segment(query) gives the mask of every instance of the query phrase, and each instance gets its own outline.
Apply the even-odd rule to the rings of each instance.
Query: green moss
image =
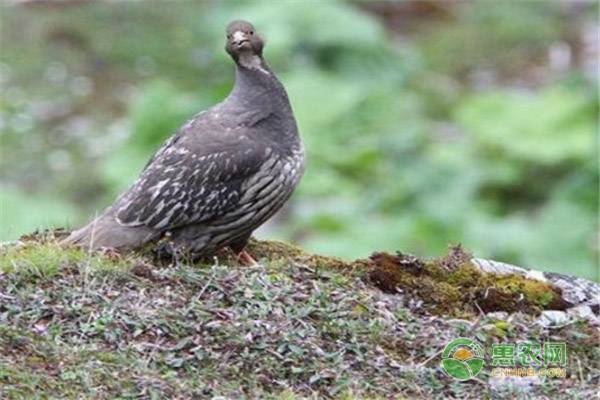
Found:
[[[511,312],[519,311],[536,314],[542,309],[564,309],[569,305],[562,299],[560,289],[540,281],[528,279],[519,275],[505,275],[501,276],[483,272],[470,263],[471,256],[459,247],[450,248],[449,254],[445,258],[428,261],[420,260],[413,256],[401,254],[392,255],[385,253],[377,253],[372,256],[367,264],[371,281],[384,291],[393,292],[401,291],[415,295],[423,300],[425,308],[434,313],[463,317],[476,315],[480,312],[504,311]]]
[[[346,269],[356,266],[353,263],[347,262],[339,258],[312,254],[306,252],[301,248],[284,242],[267,240],[268,241],[259,241],[255,239],[251,239],[248,245],[247,250],[251,255],[258,259],[266,259],[270,264],[274,261],[284,260],[301,264],[311,268],[317,269],[321,268]]]
[[[0,271],[14,278],[23,283],[28,282],[32,283],[49,280],[62,273],[84,273],[101,274],[123,272],[130,269],[132,259],[115,255],[96,253],[89,254],[82,249],[70,247],[62,247],[55,241],[49,241],[40,243],[31,241],[18,245],[0,250]]]
[[[536,280],[526,279],[518,275],[507,275],[505,276],[495,277],[495,286],[504,291],[515,295],[522,294],[525,298],[527,302],[533,305],[541,307],[543,309],[565,309],[568,305],[562,298],[560,290],[549,284]]]
[[[261,241],[251,238],[246,249],[251,255],[257,259],[268,259],[269,261],[273,261],[283,259],[294,259],[307,255],[307,253],[299,247],[284,242],[269,240]]]
[[[78,249],[64,249],[55,244],[45,243],[47,244],[28,244],[17,247],[12,247],[0,253],[0,270],[7,274],[17,274],[24,278],[31,280],[40,280],[49,279],[57,275],[63,267],[82,262],[85,258],[85,253]]]

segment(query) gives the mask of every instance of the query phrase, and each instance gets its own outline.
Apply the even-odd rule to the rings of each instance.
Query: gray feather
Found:
[[[109,209],[106,213],[96,218],[83,227],[73,232],[65,239],[60,243],[64,245],[74,245],[93,250],[101,248],[113,248],[125,250],[138,248],[149,241],[157,237],[157,232],[147,227],[128,227],[120,225],[114,218],[114,212]]]

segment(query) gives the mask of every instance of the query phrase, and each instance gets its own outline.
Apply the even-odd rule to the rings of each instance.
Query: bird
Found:
[[[62,243],[91,249],[132,250],[167,238],[172,252],[191,254],[197,257],[209,256],[224,248],[230,248],[244,260],[254,261],[244,249],[253,232],[277,212],[291,196],[305,170],[305,151],[286,90],[262,55],[266,43],[250,22],[237,20],[227,24],[225,49],[235,63],[235,82],[228,96],[221,102],[195,115],[176,131],[149,160],[135,182],[99,215],[86,225],[70,234]]]

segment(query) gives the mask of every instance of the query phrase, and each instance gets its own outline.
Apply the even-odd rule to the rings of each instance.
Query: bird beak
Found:
[[[249,42],[249,40],[247,37],[246,33],[245,33],[241,31],[237,31],[233,33],[232,38],[231,40],[233,44],[239,47],[241,47],[245,42]]]

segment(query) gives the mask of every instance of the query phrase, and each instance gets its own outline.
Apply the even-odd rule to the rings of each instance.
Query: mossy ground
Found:
[[[516,275],[498,275],[482,272],[471,263],[472,256],[460,246],[451,247],[447,255],[441,259],[421,260],[414,256],[402,254],[374,253],[369,259],[347,262],[337,258],[310,254],[295,246],[275,241],[258,241],[253,240],[247,249],[260,258],[273,262],[278,260],[291,261],[317,269],[322,268],[336,269],[364,275],[370,283],[389,293],[403,293],[413,295],[422,300],[427,311],[441,315],[461,317],[473,317],[483,312],[503,311],[510,312],[520,311],[536,315],[542,310],[565,310],[570,304],[562,299],[560,289],[550,284]],[[229,263],[234,263],[236,259],[229,259]]]
[[[553,303],[547,293],[556,289],[533,285],[528,281],[482,275],[468,264],[468,254],[455,249],[444,259],[425,262],[411,256],[382,254],[354,262],[307,254],[299,248],[278,242],[251,241],[249,252],[261,262],[258,266],[239,266],[233,255],[225,253],[203,263],[157,262],[152,256],[136,254],[88,253],[84,250],[59,248],[52,235],[28,238],[22,246],[0,249],[0,398],[22,399],[37,398],[210,398],[218,395],[230,398],[272,398],[331,397],[335,398],[446,397],[476,398],[514,396],[587,398],[595,393],[599,378],[598,330],[582,322],[551,330],[534,323],[536,311]],[[488,371],[463,384],[446,377],[439,367],[439,353],[446,343],[459,336],[475,337],[488,349],[494,343],[509,341],[566,341],[569,351],[568,377],[521,385],[508,382],[492,385]],[[528,306],[513,314],[493,317],[472,312],[483,304],[467,307],[468,301],[482,303],[477,285],[488,285],[512,299],[512,293],[525,292]],[[455,311],[461,301],[464,311]]]

